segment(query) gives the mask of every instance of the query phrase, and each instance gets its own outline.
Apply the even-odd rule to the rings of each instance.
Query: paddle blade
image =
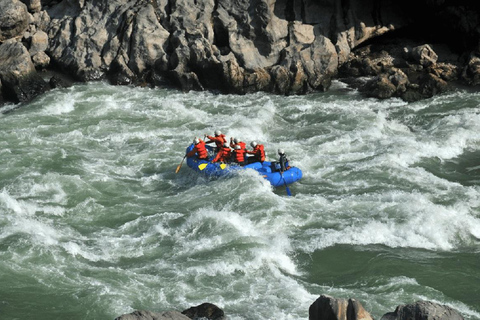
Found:
[[[180,169],[183,164],[184,161],[186,157],[186,155],[185,155],[181,162],[177,167],[175,173],[178,173]]]
[[[176,169],[175,173],[178,173],[183,163],[183,162],[179,164]]]

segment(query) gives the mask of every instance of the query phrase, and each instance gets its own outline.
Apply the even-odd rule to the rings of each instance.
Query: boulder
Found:
[[[36,69],[44,69],[48,67],[50,63],[50,58],[46,53],[42,51],[43,52],[39,52],[32,56],[32,61]]]
[[[29,16],[27,8],[23,3],[17,0],[10,0],[8,1],[0,1],[0,42],[13,38],[21,38],[26,30],[29,24]]]
[[[309,320],[322,320],[326,319],[331,320],[374,320],[371,316],[363,307],[360,303],[354,299],[339,299],[326,295],[322,295],[309,307]]]
[[[140,311],[135,311],[129,314],[126,314],[119,317],[115,318],[115,320],[189,320],[191,319],[179,312],[175,311],[169,311],[161,313],[156,313],[149,311],[138,310]]]
[[[464,320],[463,316],[457,311],[447,306],[428,301],[419,301],[412,304],[402,305],[398,306],[394,312],[388,313],[382,316],[381,320]]]
[[[203,304],[190,308],[181,312],[189,318],[193,320],[225,320],[226,318],[224,312],[220,308],[213,304],[209,303],[203,303]]]
[[[33,56],[40,52],[44,52],[47,50],[48,46],[48,34],[41,30],[39,30],[31,37],[30,42],[29,52],[31,56]]]
[[[12,101],[16,103],[21,102],[25,102],[30,100],[39,94],[43,93],[47,87],[47,83],[43,79],[37,72],[26,47],[21,43],[13,40],[9,40],[0,45],[0,79],[2,83],[2,94],[5,100]]]

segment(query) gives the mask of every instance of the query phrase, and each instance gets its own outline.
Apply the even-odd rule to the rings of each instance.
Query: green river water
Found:
[[[308,319],[308,307],[322,294],[359,300],[376,319],[400,305],[424,299],[453,307],[467,319],[480,319],[480,93],[457,91],[412,104],[393,99],[383,101],[366,99],[337,81],[328,93],[286,97],[261,93],[242,96],[197,92],[183,93],[169,89],[116,87],[101,83],[89,83],[49,92],[16,110],[5,106],[0,121],[0,319],[111,319],[138,309],[157,311],[183,310],[207,301],[221,307],[230,319]],[[286,150],[292,164],[303,170],[303,179],[289,186],[293,196],[287,196],[284,186],[275,189],[253,170],[245,170],[232,177],[209,179],[194,172],[185,164],[174,174],[193,138],[218,130],[247,142],[254,140],[265,145],[268,159],[275,160],[278,147]]]

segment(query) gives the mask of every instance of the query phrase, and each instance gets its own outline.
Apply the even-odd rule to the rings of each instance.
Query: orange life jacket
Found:
[[[265,161],[266,157],[265,155],[264,146],[260,144],[256,144],[258,145],[251,151],[247,151],[247,153],[252,154],[254,154],[255,158],[262,162]]]
[[[245,156],[246,150],[244,149],[237,149],[233,151],[235,156],[234,157],[234,161],[238,163],[243,164],[245,160]]]
[[[225,147],[221,146],[223,147],[221,148],[212,162],[213,163],[220,161],[221,162],[225,162],[230,159],[231,154],[231,150],[229,147]]]
[[[187,157],[191,157],[195,155],[195,153],[196,153],[199,159],[207,159],[208,157],[208,152],[204,141],[200,139],[200,142],[194,146],[194,147],[187,155]]]

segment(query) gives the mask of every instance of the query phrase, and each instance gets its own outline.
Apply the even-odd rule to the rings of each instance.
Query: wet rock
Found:
[[[388,313],[382,316],[381,320],[464,320],[463,316],[457,311],[447,306],[427,301],[419,301],[412,304],[402,305],[398,306],[394,312]]]
[[[213,304],[209,303],[203,303],[203,304],[190,308],[181,312],[189,318],[193,320],[225,320],[226,318],[223,310]]]
[[[156,313],[149,311],[145,311],[141,310],[139,311],[135,311],[129,314],[126,314],[119,317],[115,318],[115,320],[189,320],[191,319],[179,312],[175,311],[169,311],[161,313]]]
[[[461,77],[470,85],[475,86],[480,85],[480,58],[476,52],[475,52],[470,55],[470,56],[466,65],[465,66],[462,71]]]
[[[309,320],[321,320],[325,319],[332,320],[374,320],[371,316],[363,307],[360,303],[354,299],[338,299],[326,295],[322,295],[309,307]]]

